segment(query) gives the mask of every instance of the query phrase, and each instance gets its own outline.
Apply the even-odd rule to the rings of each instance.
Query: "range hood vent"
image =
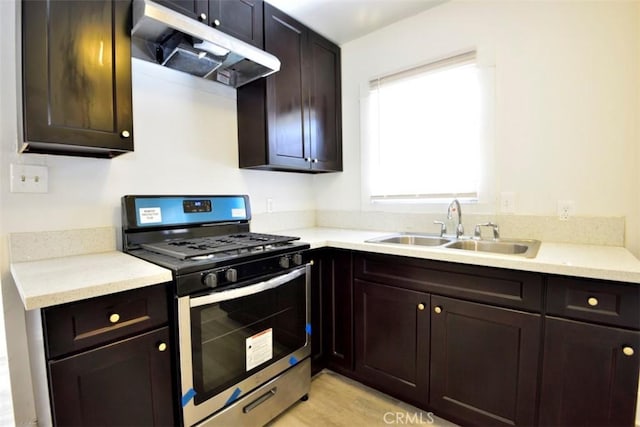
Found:
[[[280,61],[274,56],[253,46],[150,0],[134,0],[133,6],[132,53],[134,57],[159,64],[200,77],[216,81],[236,88],[259,78],[265,77],[280,70]]]

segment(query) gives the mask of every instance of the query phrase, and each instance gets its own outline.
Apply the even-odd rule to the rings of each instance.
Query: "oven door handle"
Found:
[[[267,290],[276,288],[289,282],[305,274],[308,266],[304,266],[283,275],[277,276],[269,280],[245,287],[236,288],[224,291],[215,292],[202,296],[190,298],[189,304],[191,308],[226,301],[259,293]]]

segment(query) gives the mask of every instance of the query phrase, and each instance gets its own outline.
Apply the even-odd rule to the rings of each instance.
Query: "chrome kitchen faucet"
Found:
[[[453,215],[457,212],[457,219],[456,234],[455,232],[456,238],[460,238],[464,233],[464,228],[462,224],[461,217],[462,216],[460,203],[456,198],[448,205],[447,215],[447,219],[449,220],[453,219]]]

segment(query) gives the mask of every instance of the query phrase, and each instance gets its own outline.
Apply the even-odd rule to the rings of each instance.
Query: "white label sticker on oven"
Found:
[[[232,208],[231,213],[232,217],[235,218],[245,218],[246,216],[246,210],[243,208]]]
[[[246,370],[248,371],[273,358],[273,338],[272,327],[261,332],[246,339]]]
[[[162,223],[161,207],[149,207],[147,208],[139,208],[139,214],[140,224]]]

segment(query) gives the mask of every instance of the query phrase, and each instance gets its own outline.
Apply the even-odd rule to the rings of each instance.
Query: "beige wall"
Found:
[[[316,177],[314,184],[318,209],[351,210],[371,209],[360,202],[360,167],[359,88],[371,78],[472,48],[477,48],[480,63],[495,69],[495,131],[493,161],[495,168],[489,187],[495,196],[504,191],[517,193],[516,214],[556,216],[558,200],[575,200],[576,216],[625,216],[628,222],[627,247],[640,257],[638,205],[638,115],[639,56],[638,49],[638,2],[567,2],[451,1],[342,46],[343,122],[345,173]],[[465,211],[484,210],[488,214],[496,211],[495,199],[489,205],[468,207]],[[455,153],[448,159],[425,159],[425,168],[432,161],[448,161],[455,165]],[[445,211],[439,205],[434,212]],[[417,209],[405,207],[396,210]]]

